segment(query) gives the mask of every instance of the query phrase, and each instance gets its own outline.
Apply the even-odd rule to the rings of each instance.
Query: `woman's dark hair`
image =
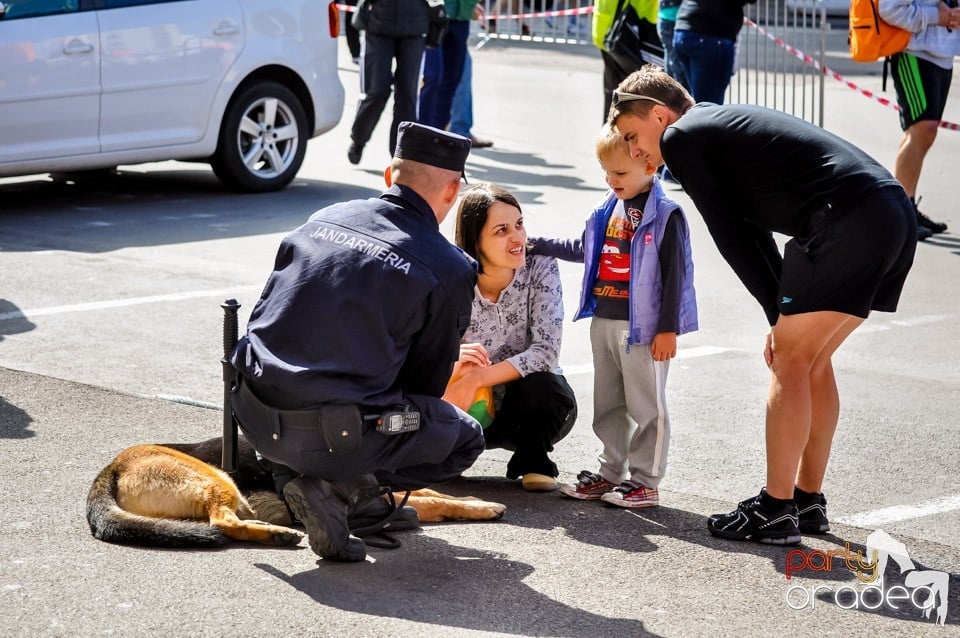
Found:
[[[469,187],[463,191],[456,222],[455,239],[456,245],[462,249],[478,262],[479,273],[483,271],[479,256],[479,248],[480,234],[487,220],[489,210],[494,203],[500,202],[516,208],[522,212],[520,205],[516,197],[505,189],[495,184],[487,183],[479,183]]]

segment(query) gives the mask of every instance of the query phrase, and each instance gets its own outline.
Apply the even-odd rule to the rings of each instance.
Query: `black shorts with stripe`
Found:
[[[785,246],[781,273],[779,306],[781,314],[788,315],[819,311],[834,311],[864,318],[873,310],[895,312],[908,273],[913,262],[917,241],[916,218],[909,200],[901,187],[888,187],[880,190],[845,210],[828,210],[811,220],[810,236],[792,238]]]
[[[891,72],[899,106],[901,129],[905,130],[917,122],[924,120],[941,121],[945,106],[952,78],[952,70],[943,68],[929,61],[908,53],[899,53],[891,56]]]

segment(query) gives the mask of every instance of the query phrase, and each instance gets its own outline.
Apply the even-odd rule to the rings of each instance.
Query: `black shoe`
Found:
[[[918,223],[917,230],[918,241],[923,241],[933,236],[934,232],[925,226],[923,226]]]
[[[492,141],[477,137],[471,134],[469,137],[471,141],[471,148],[488,148],[493,146],[494,144]]]
[[[364,475],[355,479],[334,483],[318,479],[297,478],[290,481],[284,488],[284,497],[290,509],[305,527],[311,547],[315,553],[326,559],[345,561],[362,561],[366,556],[365,544],[358,538],[351,535],[346,521],[348,505],[354,505],[377,494],[378,484],[372,475]]]
[[[360,162],[362,154],[362,146],[359,146],[355,143],[351,143],[348,149],[347,156],[348,160],[352,165],[356,165]]]
[[[918,206],[922,198],[917,198],[914,204],[915,211],[917,217],[918,227],[925,228],[929,230],[933,234],[937,234],[945,232],[948,229],[947,224],[934,221],[919,210]],[[920,237],[920,239],[925,239],[925,237]]]
[[[399,546],[399,542],[386,536],[383,543],[378,538],[371,541],[370,537],[380,536],[384,538],[384,532],[392,532],[418,529],[420,525],[417,511],[412,507],[401,504],[397,504],[391,491],[386,487],[386,493],[348,508],[347,523],[351,533],[356,536],[364,538],[368,545],[391,548]]]
[[[822,493],[809,493],[795,486],[794,498],[798,511],[798,529],[803,534],[824,534],[830,531],[829,522],[826,513],[827,501]]]
[[[774,545],[795,545],[801,543],[801,537],[799,532],[797,507],[793,501],[788,501],[783,505],[771,507],[767,505],[769,498],[764,487],[759,495],[739,503],[737,509],[725,514],[715,514],[710,517],[707,524],[708,529],[713,536],[733,540],[743,541],[747,540]]]

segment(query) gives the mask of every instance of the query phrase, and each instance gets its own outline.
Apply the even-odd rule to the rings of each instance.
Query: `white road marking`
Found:
[[[889,507],[867,512],[832,518],[836,522],[853,526],[867,528],[873,528],[892,523],[939,514],[960,509],[960,494],[932,500],[914,505],[903,505]]]
[[[924,315],[907,319],[897,319],[882,323],[872,323],[868,320],[866,323],[856,330],[855,334],[866,334],[887,331],[894,327],[915,327],[954,319],[953,315],[938,314],[934,315]]]
[[[144,304],[187,300],[191,299],[234,295],[241,291],[256,288],[252,286],[237,286],[230,288],[207,290],[203,290],[110,300],[22,310],[0,313],[0,321],[12,319],[31,318],[77,312],[81,312],[126,307]]]

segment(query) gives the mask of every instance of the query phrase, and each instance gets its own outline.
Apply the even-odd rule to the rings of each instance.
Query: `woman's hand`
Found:
[[[488,355],[484,347],[478,343],[468,343],[460,345],[460,353],[458,359],[455,363],[451,377],[452,380],[456,380],[466,372],[469,366],[474,366],[478,368],[488,367],[491,363]]]

